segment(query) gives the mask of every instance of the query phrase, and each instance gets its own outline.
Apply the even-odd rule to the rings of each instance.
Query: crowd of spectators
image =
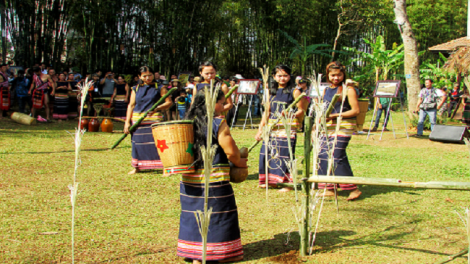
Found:
[[[80,112],[79,106],[80,96],[78,86],[88,80],[93,82],[86,97],[83,116],[96,116],[95,106],[102,105],[102,111],[99,116],[107,115],[121,119],[125,119],[128,104],[133,86],[139,85],[141,82],[138,76],[121,75],[111,71],[96,70],[92,73],[80,74],[78,69],[74,68],[58,71],[51,66],[44,63],[39,63],[30,68],[16,67],[13,72],[10,68],[14,62],[10,62],[0,66],[0,85],[1,113],[0,118],[7,116],[9,112],[20,112],[31,116],[42,122],[51,122],[68,120],[77,118]],[[187,82],[183,83],[179,80],[177,75],[173,74],[168,78],[155,71],[155,80],[156,88],[164,87],[168,89],[176,87],[177,89],[172,95],[173,106],[165,114],[165,120],[178,120],[183,118],[191,103],[193,92],[197,85],[203,81],[200,76],[190,76]],[[216,77],[218,81],[226,83],[230,88],[237,84],[239,79],[244,78],[239,74],[235,76]],[[254,95],[252,107],[253,107],[252,115],[260,116],[260,97]],[[237,101],[240,106],[248,101],[244,96],[234,93],[231,98]],[[233,110],[229,117],[236,120],[238,113],[238,108]]]

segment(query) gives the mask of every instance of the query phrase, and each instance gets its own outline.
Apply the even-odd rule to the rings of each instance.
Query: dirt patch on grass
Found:
[[[296,250],[292,250],[288,252],[280,255],[278,256],[267,258],[268,262],[280,263],[289,264],[294,264],[301,263],[303,262],[299,260],[299,252]]]
[[[31,188],[27,187],[20,187],[18,188],[14,191],[18,194],[29,194],[31,192]]]

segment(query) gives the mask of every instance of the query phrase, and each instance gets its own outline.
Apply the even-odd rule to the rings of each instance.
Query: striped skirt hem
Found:
[[[216,243],[207,243],[206,260],[215,261],[222,260],[239,256],[243,256],[243,250],[241,240],[240,238],[233,241]],[[181,257],[189,258],[191,259],[202,260],[202,242],[197,242],[187,241],[179,239],[178,242],[178,246],[177,255]]]
[[[285,176],[281,176],[274,174],[269,173],[268,176],[268,184],[271,185],[275,185],[278,183],[292,183],[292,179],[290,176],[290,174],[286,174]],[[259,184],[265,184],[266,182],[266,174],[259,174]]]
[[[131,163],[133,167],[138,169],[141,170],[142,170],[163,169],[163,165],[161,161],[162,160],[142,160],[132,159]]]
[[[180,222],[177,251],[178,256],[189,258],[195,260],[202,260],[202,255],[203,243],[195,213],[204,210],[204,198],[205,188],[209,189],[208,207],[212,209],[212,214],[210,219],[209,230],[207,237],[207,251],[206,260],[218,261],[243,255],[236,201],[232,186],[228,181],[211,183],[207,188],[204,184],[191,184],[180,182],[180,199],[181,209]]]

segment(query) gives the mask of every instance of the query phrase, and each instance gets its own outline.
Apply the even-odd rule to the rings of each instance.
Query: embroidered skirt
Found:
[[[69,97],[67,94],[56,94],[55,96],[54,105],[54,109],[53,118],[56,119],[67,119],[68,117]]]
[[[68,118],[74,118],[78,117],[78,110],[79,102],[77,98],[77,93],[75,92],[69,92],[68,96],[69,96],[68,116]]]
[[[207,244],[207,252],[206,259],[209,261],[218,261],[243,255],[237,208],[234,193],[232,187],[228,181],[210,183],[209,190],[208,208],[212,208],[212,213],[210,221]],[[203,244],[195,214],[197,210],[204,211],[204,184],[180,182],[180,198],[181,208],[180,225],[177,250],[177,255],[182,257],[199,260],[202,260],[202,248]]]
[[[319,163],[318,175],[327,175],[328,171],[328,146],[333,148],[334,135],[337,134],[337,142],[335,146],[333,154],[334,160],[333,169],[334,167],[334,172],[330,173],[330,176],[354,176],[347,156],[346,149],[351,139],[351,135],[354,133],[356,126],[356,119],[343,119],[340,125],[338,131],[336,131],[336,120],[327,123],[329,138],[328,136],[328,141],[324,137],[319,156]],[[357,189],[357,186],[353,184],[338,184],[342,190],[353,190]],[[334,184],[319,183],[319,189],[334,189]]]
[[[0,109],[3,110],[9,110],[11,106],[10,95],[10,93],[8,87],[1,87],[0,90],[0,104],[1,102]]]
[[[160,122],[163,118],[161,113],[158,112],[154,114],[147,116],[141,124],[137,128],[132,134],[132,166],[138,169],[163,169],[163,165],[159,156],[155,143],[153,136],[152,131],[151,125],[155,123]],[[134,111],[132,119],[134,124],[144,113],[135,113]]]
[[[44,90],[39,90],[35,89],[33,93],[33,99],[32,97],[33,104],[33,108],[40,109],[43,107],[45,92]]]
[[[125,102],[126,96],[124,95],[117,95],[114,100],[114,107],[115,105],[114,114],[115,118],[125,120],[126,118],[128,103]]]
[[[259,184],[266,184],[266,175],[268,175],[268,184],[274,185],[278,183],[282,183],[293,182],[286,162],[290,162],[290,154],[292,151],[292,159],[295,159],[296,131],[300,124],[297,119],[294,119],[291,124],[290,134],[287,135],[285,127],[279,124],[273,127],[273,129],[270,135],[267,156],[268,154],[268,172],[266,172],[266,154],[264,141],[260,151],[259,174]],[[268,121],[271,125],[273,122],[273,118]],[[290,142],[291,152],[289,148],[289,140]]]

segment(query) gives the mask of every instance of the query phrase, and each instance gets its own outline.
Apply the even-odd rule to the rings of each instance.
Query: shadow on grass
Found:
[[[297,259],[298,255],[298,251],[300,244],[300,238],[298,232],[293,232],[291,233],[282,233],[274,235],[274,238],[271,239],[258,241],[251,243],[243,245],[244,257],[244,261],[251,261],[266,258],[273,258],[269,260],[274,262],[285,263],[299,263],[297,262],[290,262],[285,259],[281,259],[281,255],[288,253],[294,250],[297,252],[294,256],[295,259]]]
[[[30,133],[33,131],[39,131],[44,132],[45,130],[50,131],[59,131],[63,130],[74,131],[77,126],[78,128],[78,119],[75,119],[61,122],[55,121],[48,123],[44,123],[38,122],[35,124],[29,125],[25,125],[17,123],[8,118],[0,119],[0,128],[1,126],[0,134],[13,134]],[[125,124],[117,121],[113,123],[116,130],[122,130]],[[116,133],[123,133],[121,132],[113,132]]]
[[[254,180],[258,181],[259,179],[259,174],[257,173],[253,173],[255,174],[249,174],[246,180]]]
[[[370,185],[364,185],[359,187],[360,191],[362,192],[361,196],[357,199],[355,200],[362,200],[367,198],[371,198],[376,195],[379,195],[386,194],[394,192],[405,193],[411,195],[420,195],[422,194],[412,191],[414,190],[395,187],[376,186]],[[341,191],[337,193],[340,196],[347,196],[349,195],[349,191]]]
[[[380,247],[418,252],[443,256],[447,256],[447,253],[424,249],[402,246],[396,245],[401,243],[405,239],[407,235],[411,235],[414,231],[418,223],[423,220],[416,219],[402,225],[390,226],[378,232],[357,238],[348,239],[343,237],[357,234],[353,231],[338,230],[323,232],[318,232],[313,254],[331,252],[335,250],[356,249],[362,246],[371,246],[369,245]],[[406,232],[401,230],[406,229]],[[388,234],[387,232],[392,232]]]
[[[47,152],[49,151],[41,152],[13,152],[1,153],[4,154],[45,154],[64,153],[73,153],[76,151],[74,150],[64,150],[62,151],[57,151]],[[79,151],[84,152],[96,152],[107,151],[111,151],[110,148],[102,148],[98,149],[82,149]],[[124,146],[126,147],[121,147],[124,148],[131,148],[131,146]]]
[[[351,230],[336,230],[317,233],[315,244],[312,249],[312,258],[315,254],[331,252],[338,250],[356,249],[361,247],[372,246],[411,251],[437,255],[442,256],[447,256],[446,253],[431,250],[395,245],[414,232],[414,229],[421,220],[417,219],[411,223],[406,223],[402,225],[390,226],[378,232],[357,238],[357,237],[349,239],[348,237],[356,235],[356,232]],[[293,232],[289,234],[285,233],[274,235],[274,238],[255,242],[243,245],[244,255],[244,261],[252,261],[266,258],[271,263],[301,263],[299,255],[300,239],[298,232]]]

